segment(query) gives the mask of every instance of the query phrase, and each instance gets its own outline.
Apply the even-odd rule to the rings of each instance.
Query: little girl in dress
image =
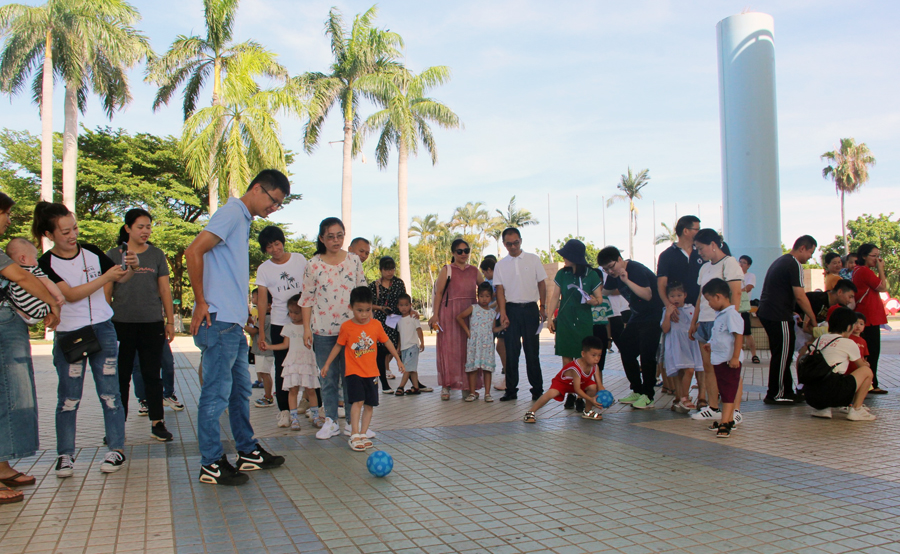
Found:
[[[299,303],[301,295],[298,294],[290,298],[287,303],[289,316],[291,323],[283,327],[281,334],[285,340],[280,344],[268,346],[271,350],[289,350],[283,364],[283,390],[290,392],[288,397],[292,430],[300,430],[300,425],[298,417],[298,401],[299,389],[303,386],[306,399],[309,403],[313,421],[316,426],[321,426],[318,413],[319,407],[316,390],[319,385],[318,378],[318,370],[312,350],[305,347],[303,339],[303,322],[302,313]]]
[[[469,395],[465,398],[465,402],[472,402],[478,398],[478,394],[475,389],[479,372],[483,377],[485,389],[484,402],[492,402],[494,398],[490,396],[492,374],[496,369],[494,349],[494,333],[498,333],[506,328],[496,321],[497,312],[490,307],[493,297],[493,286],[487,282],[483,282],[477,289],[477,304],[471,306],[457,316],[457,321],[469,337],[467,343],[467,353],[465,369],[469,383]],[[465,324],[468,317],[469,325]]]

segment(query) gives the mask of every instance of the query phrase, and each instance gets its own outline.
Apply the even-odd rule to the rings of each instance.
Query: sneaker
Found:
[[[813,409],[811,413],[812,417],[832,419],[832,410],[829,406],[829,408],[825,408],[820,410]]]
[[[577,413],[583,413],[585,410],[585,400],[579,397],[578,399],[577,397],[574,403],[574,407]]]
[[[843,406],[845,407],[840,407],[836,409],[841,413],[846,414],[849,414],[850,406]],[[861,407],[866,408],[865,404]]]
[[[627,396],[618,400],[619,403],[626,404],[631,404],[635,402],[643,396],[636,392],[633,392]]]
[[[330,418],[326,417],[320,430],[316,434],[317,439],[325,440],[335,436],[339,435],[341,431],[337,423]]]
[[[58,456],[55,468],[56,476],[59,478],[64,478],[71,477],[74,472],[74,456],[64,454],[59,456]]]
[[[290,412],[286,410],[282,410],[284,411],[280,411],[277,417],[277,427],[281,428],[285,428],[290,427]]]
[[[846,419],[850,421],[872,421],[876,419],[876,416],[868,411],[867,409],[861,408],[858,410],[850,406],[849,412]]]
[[[290,425],[291,430],[295,431],[299,431],[301,428],[299,420],[295,417],[296,418],[291,418]]]
[[[375,433],[372,429],[368,429],[365,434],[366,438],[372,439],[376,437],[376,431]]]
[[[164,421],[161,420],[151,427],[151,436],[159,441],[168,442],[173,440],[173,435],[166,428]]]
[[[144,400],[140,400],[139,403],[138,415],[141,416],[148,416],[149,412],[149,409],[146,401]]]
[[[258,408],[266,408],[270,407],[274,405],[274,398],[261,397],[254,402],[254,406]]]
[[[650,408],[653,402],[649,397],[645,395],[641,395],[638,400],[637,400],[632,403],[631,402],[632,408],[639,409],[646,409]]]
[[[733,419],[734,427],[735,427],[741,424],[743,420],[743,416],[739,410],[735,410],[733,414]]]
[[[764,398],[764,403],[769,405],[773,405],[794,404],[795,400],[793,396],[777,397],[771,397],[767,395]]]
[[[244,484],[249,480],[249,476],[236,470],[228,461],[224,454],[218,462],[208,465],[201,466],[201,470],[199,479],[202,483],[227,486],[236,486]]]
[[[352,436],[352,428],[351,426],[348,422],[344,427],[342,433],[346,436]]]
[[[690,416],[692,419],[696,420],[721,421],[721,412],[708,406],[706,406]]]
[[[308,401],[305,398],[298,402],[297,411],[298,414],[303,414],[307,412],[310,405]]]
[[[678,412],[676,413],[686,414],[690,412],[690,410],[682,405],[680,401],[677,401],[672,404],[671,409],[673,411]]]
[[[121,469],[127,459],[124,454],[117,451],[110,451],[106,455],[100,468],[102,473],[114,473]]]
[[[284,456],[274,455],[269,453],[258,444],[252,452],[246,453],[239,451],[236,463],[238,471],[249,471],[271,469],[282,465],[285,461]]]
[[[394,390],[390,388],[385,388],[387,389],[383,389],[382,392],[384,394],[388,394],[392,395],[394,394]]]
[[[342,419],[346,419],[346,411],[344,407],[339,405],[338,410],[338,418]]]
[[[184,410],[184,405],[178,400],[176,395],[173,394],[169,397],[165,397],[163,400],[163,405],[170,407],[175,411],[180,411]]]

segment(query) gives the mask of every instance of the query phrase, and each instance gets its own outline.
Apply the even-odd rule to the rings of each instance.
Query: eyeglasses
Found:
[[[329,241],[343,241],[345,237],[345,234],[341,233],[340,234],[334,235],[325,235],[324,238]]]
[[[464,248],[466,249],[456,249],[455,252],[458,255],[468,254],[472,251],[468,248]]]
[[[516,247],[520,245],[521,243],[520,239],[515,241],[509,242],[504,242],[504,245],[508,247]]]
[[[261,185],[260,184],[260,189],[269,197],[272,203],[276,210],[280,210],[283,206],[283,202],[278,201]]]
[[[613,262],[602,267],[602,269],[607,273],[611,273],[615,267],[617,262]]]

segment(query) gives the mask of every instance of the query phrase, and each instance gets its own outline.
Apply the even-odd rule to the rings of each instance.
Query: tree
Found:
[[[624,194],[618,194],[611,197],[607,202],[607,207],[618,201],[627,201],[629,204],[629,258],[633,258],[633,238],[637,232],[637,220],[638,210],[635,205],[634,201],[642,198],[640,191],[643,187],[647,185],[649,180],[649,169],[644,169],[635,175],[629,166],[627,176],[623,174],[617,187]]]
[[[823,178],[831,178],[841,199],[841,227],[845,252],[848,248],[844,196],[857,191],[869,180],[868,168],[877,162],[865,142],[857,145],[854,138],[840,139],[840,148],[823,154],[819,159],[828,160],[831,164],[822,169]]]
[[[583,237],[577,237],[571,234],[564,238],[557,240],[555,246],[551,252],[544,251],[540,249],[536,249],[536,253],[541,259],[543,263],[563,262],[562,257],[556,252],[563,247],[567,241],[574,239],[579,240],[585,244],[586,250],[585,256],[589,266],[595,267],[596,263],[597,255],[602,248],[587,240]]]
[[[437,163],[437,148],[429,122],[446,129],[460,128],[459,118],[450,108],[425,96],[430,89],[449,81],[450,69],[444,66],[428,67],[417,75],[405,69],[399,69],[389,74],[377,73],[362,77],[358,83],[359,89],[373,95],[384,108],[368,117],[355,137],[354,151],[358,151],[365,137],[380,128],[381,132],[376,149],[377,165],[382,169],[386,168],[391,147],[396,146],[398,153],[398,213],[400,277],[410,287],[411,277],[408,240],[409,234],[408,197],[408,159],[410,154],[416,156],[420,142],[427,150],[433,165]]]
[[[253,41],[232,44],[233,30],[239,0],[204,0],[204,10],[206,30],[206,37],[179,35],[165,55],[152,61],[147,68],[146,80],[159,86],[153,105],[154,111],[167,104],[176,90],[184,84],[182,110],[186,122],[196,110],[200,91],[212,72],[212,107],[220,107],[224,75],[228,74],[232,61],[239,55],[255,58],[254,62],[266,76],[278,79],[285,79],[287,75],[285,69],[275,62],[275,56]],[[218,173],[210,171],[206,184],[209,196],[210,213],[214,213],[219,203],[219,192]],[[208,163],[209,168],[215,166],[215,161],[211,158]],[[222,136],[224,123],[216,135]],[[216,150],[210,150],[209,155],[214,156]]]
[[[678,237],[675,231],[675,226],[670,227],[665,223],[663,222],[659,224],[663,227],[664,231],[656,236],[654,240],[654,245],[661,245],[667,243],[674,243],[678,241]]]
[[[40,137],[32,135],[27,132],[4,129],[0,132],[0,190],[15,200],[16,204],[11,213],[11,225],[2,239],[9,239],[15,237],[30,237],[35,204],[42,199],[42,141]],[[52,144],[54,155],[51,159],[56,178],[47,181],[55,184],[58,193],[61,171],[61,156],[62,148],[61,133],[52,135],[54,140]]]
[[[487,234],[497,242],[498,254],[500,253],[500,243],[502,239],[502,233],[507,227],[519,228],[533,225],[537,225],[539,221],[535,219],[530,211],[524,209],[520,210],[516,208],[516,198],[514,194],[510,200],[505,213],[500,210],[494,210],[498,215],[492,222]]]
[[[321,128],[331,108],[339,102],[343,119],[343,152],[342,175],[341,216],[348,237],[352,237],[352,150],[354,134],[358,124],[358,107],[360,96],[368,94],[358,88],[358,81],[367,75],[394,71],[399,67],[395,60],[400,54],[399,50],[403,45],[402,38],[396,33],[375,28],[373,24],[378,8],[374,6],[366,12],[356,16],[349,32],[345,29],[342,14],[337,8],[331,8],[324,32],[330,39],[333,61],[330,74],[316,73],[307,73],[304,78],[310,84],[312,97],[309,113],[309,119],[304,130],[304,147],[307,153],[312,153],[319,142]]]
[[[831,244],[822,248],[823,252],[832,251],[844,254],[848,252],[855,252],[863,243],[872,243],[878,246],[882,257],[885,261],[885,269],[891,296],[900,298],[900,218],[893,220],[894,213],[876,215],[864,214],[855,219],[847,222],[848,232],[846,237],[849,242],[849,250],[844,249],[844,235],[836,236],[835,241]]]

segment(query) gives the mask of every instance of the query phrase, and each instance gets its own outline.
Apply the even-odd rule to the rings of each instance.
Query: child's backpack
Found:
[[[833,365],[829,365],[821,352],[841,337],[829,341],[825,346],[819,347],[820,339],[816,341],[815,345],[810,345],[806,354],[800,357],[797,364],[797,371],[798,381],[805,386],[807,386],[817,383],[832,373],[834,368],[837,364]]]

